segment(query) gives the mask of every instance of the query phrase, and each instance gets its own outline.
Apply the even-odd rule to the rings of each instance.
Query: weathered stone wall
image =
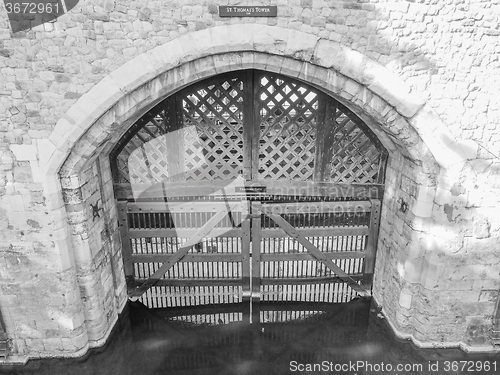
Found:
[[[395,330],[423,345],[462,345],[471,349],[491,348],[491,332],[500,283],[499,266],[499,243],[500,221],[498,215],[500,180],[499,72],[500,59],[499,25],[500,4],[489,1],[340,1],[306,0],[278,1],[278,18],[219,18],[216,3],[205,1],[116,1],[85,0],[67,14],[27,32],[10,33],[5,9],[0,4],[0,232],[3,240],[0,246],[0,306],[15,356],[77,355],[106,339],[126,299],[109,165],[106,156],[116,134],[122,134],[134,117],[123,112],[144,108],[169,90],[169,83],[180,85],[194,81],[188,75],[212,69],[214,74],[232,66],[222,57],[198,63],[198,70],[184,69],[134,93],[135,86],[145,83],[123,69],[121,79],[111,73],[132,59],[179,37],[225,25],[255,24],[296,31],[300,38],[291,42],[284,33],[261,31],[256,41],[249,34],[247,44],[241,42],[242,37],[217,28],[204,43],[213,45],[207,53],[214,54],[237,50],[254,51],[283,55],[343,73],[336,76],[339,89],[330,89],[360,114],[366,113],[381,136],[393,143],[387,174],[387,191],[383,207],[374,294]],[[357,75],[367,61],[359,59],[362,54],[399,77],[426,103],[424,108],[392,94],[405,92],[397,81],[380,69]],[[273,57],[266,64],[260,60],[258,68],[279,69],[321,85],[320,70],[316,76],[284,63]],[[85,133],[93,125],[71,120],[85,118],[87,112],[104,113],[124,94],[130,95],[101,121],[107,125]],[[179,42],[163,54],[180,57],[163,71],[192,60],[197,52]],[[87,102],[88,108],[74,105],[104,78],[116,92],[100,92]],[[70,162],[63,164],[71,149],[71,158],[83,157],[83,168],[64,170]],[[470,152],[453,153],[454,139],[465,140]],[[438,114],[448,132],[436,132],[438,120],[427,114],[432,110]],[[227,58],[237,61],[257,61],[256,57],[235,55]],[[68,123],[64,131],[53,131],[62,120]],[[361,54],[341,54],[338,45]],[[408,203],[408,211],[401,210],[402,201]],[[89,141],[77,143],[84,133]],[[156,90],[156,97],[146,92]]]

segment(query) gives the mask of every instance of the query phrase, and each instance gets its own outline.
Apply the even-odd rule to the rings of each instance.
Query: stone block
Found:
[[[346,47],[343,47],[341,51],[343,63],[339,70],[342,74],[358,82],[363,85],[369,85],[373,79],[370,75],[366,74],[367,66],[369,62],[368,58],[359,52]]]
[[[194,80],[197,78],[201,79],[209,77],[215,75],[217,72],[214,60],[214,56],[207,56],[200,59],[195,60],[191,62],[185,66],[189,68],[184,72]],[[236,58],[238,61],[238,65],[242,65],[243,54],[240,52]],[[236,56],[231,57],[227,56],[228,60],[234,60]]]
[[[242,64],[244,68],[245,69],[249,69],[254,67],[255,59],[255,54],[247,52],[243,52],[241,53],[242,57]]]
[[[491,226],[489,222],[486,218],[474,218],[473,223],[473,228],[474,236],[479,239],[489,238],[491,236],[490,229]]]
[[[326,68],[332,68],[335,70],[339,71],[345,62],[344,57],[344,48],[340,44],[322,39],[316,44],[316,48],[311,58],[311,62],[312,62]]]
[[[345,84],[343,89],[350,95],[354,97],[355,96],[356,96],[361,89],[361,86],[356,82],[352,80],[347,80]]]
[[[74,189],[62,189],[62,195],[64,203],[68,205],[76,205],[81,204],[84,202],[82,190],[79,186],[78,188]]]
[[[24,206],[23,196],[19,195],[5,195],[1,197],[0,198],[0,205],[4,210],[13,212],[22,211]]]
[[[467,344],[473,347],[485,347],[489,348],[489,339],[491,328],[491,320],[486,318],[482,316],[471,316],[467,318],[467,327],[466,336]]]
[[[287,30],[283,28],[279,27],[275,27],[258,25],[254,24],[247,32],[252,32],[252,40],[253,50],[257,51],[262,52],[279,55],[285,55],[286,47],[286,40]]]
[[[230,36],[227,24],[222,26],[219,26],[208,29],[209,35],[207,38],[210,38],[210,49],[213,53],[217,53],[225,51],[228,49],[227,44],[227,37]],[[250,35],[246,35],[247,39],[252,37]],[[252,41],[249,39],[249,45]],[[242,31],[240,28],[240,32]]]
[[[109,74],[109,79],[114,81],[113,87],[118,89],[124,93],[128,93],[145,83],[154,78],[157,74],[155,67],[146,54],[141,54],[130,61],[124,64]]]
[[[85,335],[85,343],[79,342],[73,338],[62,338],[61,341],[63,349],[63,351],[68,352],[73,354],[74,353],[79,351],[83,349],[88,345],[88,341],[86,338],[86,332]]]
[[[36,144],[26,145],[21,145],[11,144],[10,149],[13,153],[17,161],[36,161],[37,159],[37,153]]]
[[[61,180],[61,186],[64,190],[62,191],[74,191],[74,190],[79,188],[82,186],[82,182],[80,181],[80,177],[77,175],[71,175],[73,176],[69,176],[61,177],[60,182]]]
[[[61,208],[64,207],[64,203],[62,197],[62,193],[61,191],[57,192],[48,192],[46,188],[46,185],[44,184],[43,196],[45,200],[44,204],[47,210],[52,211],[54,211],[57,219],[54,220],[56,220],[60,218],[59,213],[61,211],[57,211]]]
[[[402,290],[399,297],[399,305],[405,309],[409,310],[411,308],[412,298],[412,294],[408,291]]]
[[[27,338],[23,341],[25,342],[27,351],[32,354],[37,353],[41,354],[45,352],[44,341],[43,339],[37,338]]]
[[[417,188],[416,199],[417,201],[426,202],[433,202],[436,194],[436,187],[434,186],[428,186],[418,185]]]
[[[416,216],[422,218],[428,218],[432,217],[432,214],[434,205],[433,201],[428,202],[422,201],[418,201],[418,200],[413,203],[413,204],[411,208],[411,212]]]
[[[365,111],[366,109],[369,113],[378,117],[383,117],[387,114],[390,109],[388,105],[381,97],[377,95],[373,95],[370,100],[365,106]]]
[[[276,55],[268,55],[265,61],[264,68],[264,70],[273,71],[277,72],[280,71],[284,60],[282,56]]]
[[[499,292],[498,290],[481,290],[481,293],[480,291],[478,302],[485,302],[494,303],[496,302],[498,298]]]
[[[287,60],[283,60],[279,73],[292,77],[298,77],[299,73],[303,71],[303,67],[304,63],[296,60],[290,59],[285,59]]]
[[[87,331],[84,331],[78,335],[77,336],[70,339],[68,339],[67,343],[69,343],[69,340],[71,340],[74,346],[81,349],[88,347],[89,343],[89,339],[88,336]]]
[[[18,162],[14,165],[13,169],[14,181],[20,183],[28,183],[33,182],[32,171],[29,162]]]
[[[147,57],[150,62],[153,69],[159,74],[168,70],[172,68],[177,65],[182,57],[183,57],[184,47],[182,43],[179,39],[175,39],[164,44],[156,47],[146,52]]]
[[[296,30],[284,29],[287,34],[286,37],[286,42],[287,42],[284,53],[288,56],[305,61],[309,61],[313,54],[317,43],[319,39],[319,37],[313,34],[307,34]]]
[[[183,54],[178,61],[183,62],[192,61],[201,57],[207,56],[212,52],[214,48],[213,44],[214,44],[213,38],[214,34],[211,33],[210,29],[204,29],[192,33],[186,34],[180,37],[179,40],[183,47]],[[229,39],[236,37],[228,34],[226,37],[229,45]]]
[[[49,137],[48,141],[54,145],[56,149],[62,152],[66,152],[70,150],[72,146],[72,140],[76,140],[81,136],[83,132],[81,128],[75,126],[74,122],[64,118],[58,121],[54,130]]]
[[[367,63],[364,73],[367,76],[366,81],[368,81],[368,88],[381,97],[391,105],[402,115],[409,118],[413,116],[423,104],[423,101],[412,94],[410,94],[410,89],[398,76],[391,72],[386,68],[380,65],[372,63]]]
[[[87,92],[79,98],[75,105],[82,105],[80,106],[91,108],[93,112],[97,114],[97,118],[123,97],[125,94],[117,84],[110,76],[106,76]],[[95,121],[95,116],[89,116],[93,118],[92,123]]]
[[[90,343],[92,341],[100,341],[106,334],[109,328],[110,328],[105,315],[102,315],[99,319],[92,321],[87,321],[87,332]]]

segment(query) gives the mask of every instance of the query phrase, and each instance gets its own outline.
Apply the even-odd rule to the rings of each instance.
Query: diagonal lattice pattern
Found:
[[[258,92],[256,100],[258,108],[260,127],[258,177],[262,179],[285,179],[306,181],[312,179],[314,175],[314,169],[316,146],[316,136],[318,104],[318,94],[311,88],[293,81],[286,81],[282,78],[269,75],[262,75],[258,80]]]
[[[243,160],[243,81],[239,78],[231,78],[220,82],[216,82],[198,89],[183,92],[182,103],[182,109],[184,121],[184,126],[195,126],[199,137],[185,137],[185,168],[186,180],[211,180],[236,178],[242,172]]]
[[[321,181],[341,183],[379,184],[383,182],[386,157],[386,152],[372,133],[351,111],[320,91],[302,82],[276,74],[262,71],[245,71],[230,73],[205,80],[182,90],[163,101],[149,111],[129,130],[116,149],[114,164],[114,181],[120,183],[152,183],[164,181],[232,180],[245,172],[244,178],[298,181]]]
[[[165,178],[167,164],[164,156],[166,151],[163,147],[150,155],[143,149],[144,145],[158,137],[166,134],[172,129],[174,122],[174,118],[171,108],[171,99],[161,103],[143,116],[130,131],[132,135],[119,153],[116,158],[117,173],[116,182],[140,183],[153,181],[155,180],[160,181]]]
[[[382,154],[361,128],[352,119],[352,118],[339,109],[337,109],[333,119],[329,125],[329,157],[327,161],[325,181],[344,183],[379,183],[379,173]]]

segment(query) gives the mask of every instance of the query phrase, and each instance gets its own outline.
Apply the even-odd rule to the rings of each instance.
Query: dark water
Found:
[[[0,366],[0,374],[124,375],[132,374],[136,375],[251,374],[435,374],[500,374],[500,354],[468,355],[457,349],[445,350],[418,350],[408,342],[396,340],[369,300],[356,300],[349,303],[332,305],[306,304],[254,305],[250,316],[242,305],[196,309],[157,311],[149,310],[138,304],[129,304],[107,346],[93,351],[81,359],[32,360],[25,366]]]

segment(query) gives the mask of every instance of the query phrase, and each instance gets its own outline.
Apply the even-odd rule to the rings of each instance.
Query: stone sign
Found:
[[[219,16],[222,17],[277,17],[277,6],[219,6]]]

